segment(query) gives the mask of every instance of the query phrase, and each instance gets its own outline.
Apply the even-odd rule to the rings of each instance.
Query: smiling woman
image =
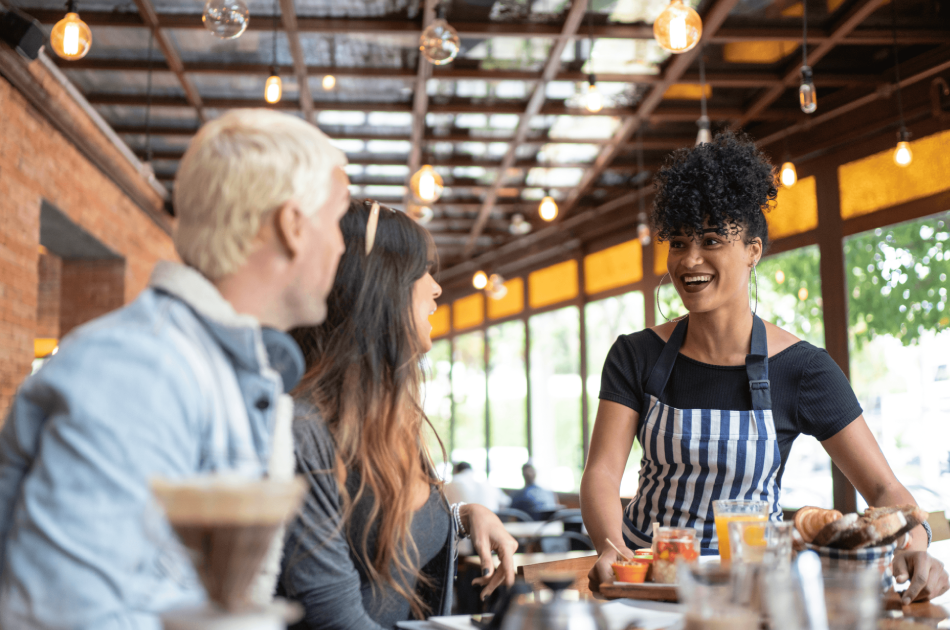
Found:
[[[688,314],[680,320],[618,338],[608,355],[603,372],[598,413],[581,488],[581,503],[587,528],[601,557],[590,573],[592,589],[610,577],[615,554],[607,548],[606,539],[623,540],[629,549],[651,546],[651,524],[695,528],[704,555],[718,554],[719,544],[714,525],[713,502],[720,499],[766,500],[771,520],[781,520],[780,485],[792,443],[801,434],[813,435],[872,505],[892,505],[914,501],[909,492],[898,482],[864,422],[861,408],[844,375],[825,351],[757,317],[748,287],[769,241],[764,213],[776,197],[774,168],[750,140],[727,133],[710,143],[677,151],[656,177],[657,191],[653,221],[660,240],[670,242],[666,268]],[[635,437],[643,447],[638,491],[622,514],[619,507],[619,484]],[[927,533],[919,526],[913,533],[914,558],[907,563],[938,591],[947,574],[926,557]],[[926,592],[918,587],[910,597]]]

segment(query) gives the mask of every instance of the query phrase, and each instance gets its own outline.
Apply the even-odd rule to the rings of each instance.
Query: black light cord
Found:
[[[277,73],[277,45],[278,31],[279,17],[278,0],[275,0],[274,5],[274,30],[272,46],[273,71]]]
[[[906,131],[905,127],[902,103],[902,96],[899,66],[897,30],[896,0],[891,0],[892,30],[893,41],[894,61],[895,82],[897,94],[897,102],[901,128],[901,134]]]
[[[807,56],[807,0],[802,0],[803,12],[803,33],[802,56],[803,60],[802,63],[803,67],[808,65]]]
[[[699,53],[700,58],[699,61],[699,68],[701,88],[701,116],[706,119],[707,116],[707,106],[705,90],[705,77],[704,54],[704,46],[701,46]]]

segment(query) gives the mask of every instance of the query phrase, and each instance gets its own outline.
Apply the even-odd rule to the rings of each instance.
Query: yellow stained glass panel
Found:
[[[797,50],[800,44],[798,40],[789,40],[785,41],[754,41],[726,43],[723,48],[723,58],[727,63],[771,64],[777,62]]]
[[[443,304],[437,308],[436,312],[429,316],[429,321],[432,326],[430,337],[435,338],[443,336],[450,332],[450,319],[451,309],[449,305]]]
[[[669,249],[669,242],[654,240],[654,273],[658,276],[664,276],[667,272],[667,261]]]
[[[901,168],[893,162],[893,148],[838,167],[841,217],[847,219],[867,214],[902,203],[939,193],[950,188],[950,131],[945,131],[910,142],[913,159],[910,165]]]
[[[52,338],[34,338],[34,358],[41,358],[49,356],[58,345],[58,339]]]
[[[671,85],[664,94],[663,99],[682,100],[700,100],[704,91],[707,99],[712,99],[712,86],[707,83],[704,87],[705,89],[698,84],[686,83],[677,83]]]
[[[639,281],[643,276],[642,246],[638,240],[633,240],[590,254],[584,258],[585,286],[585,293],[590,295]]]
[[[539,308],[575,298],[579,293],[577,260],[569,260],[534,272],[529,275],[529,303],[532,308]]]
[[[484,322],[484,297],[482,293],[478,292],[455,301],[452,306],[452,318],[454,330],[458,331],[477,326]]]
[[[817,228],[818,221],[815,178],[811,176],[799,180],[791,187],[779,186],[775,207],[771,211],[766,213],[766,217],[769,229],[769,237],[774,240],[802,233]]]
[[[507,293],[504,298],[497,300],[489,297],[487,303],[488,313],[489,319],[498,319],[518,314],[524,310],[524,282],[522,278],[513,278],[505,282]]]

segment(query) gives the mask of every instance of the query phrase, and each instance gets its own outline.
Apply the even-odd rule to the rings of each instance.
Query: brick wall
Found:
[[[125,260],[64,260],[62,266],[62,284],[59,325],[61,335],[65,336],[74,328],[103,314],[122,306],[124,302],[125,274]]]
[[[107,246],[124,257],[122,301],[107,291],[108,295],[95,294],[94,305],[82,312],[97,313],[105,306],[131,301],[146,285],[151,269],[158,259],[176,259],[171,238],[32,107],[24,96],[0,76],[0,245],[0,418],[5,417],[11,398],[31,367],[34,336],[38,336],[39,278],[39,223],[41,200],[46,199]],[[75,127],[94,144],[114,155],[114,163],[134,171],[40,62],[33,62],[28,69],[49,94],[50,101],[69,113],[75,121]],[[142,190],[154,200],[156,210],[161,209],[162,199],[142,181]]]
[[[60,316],[62,259],[50,253],[41,251],[39,255],[38,270],[38,287],[35,337],[44,338],[58,339],[60,335]]]

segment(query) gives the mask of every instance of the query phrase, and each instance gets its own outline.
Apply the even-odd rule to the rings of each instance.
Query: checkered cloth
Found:
[[[863,548],[855,550],[843,550],[806,544],[807,548],[817,553],[821,560],[823,570],[858,570],[870,567],[877,567],[882,574],[881,591],[887,591],[894,587],[896,582],[893,576],[892,567],[895,551],[904,548],[909,542],[909,536],[905,535],[897,541],[885,546]]]

